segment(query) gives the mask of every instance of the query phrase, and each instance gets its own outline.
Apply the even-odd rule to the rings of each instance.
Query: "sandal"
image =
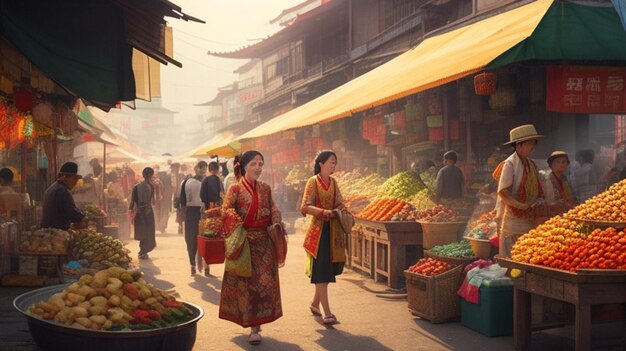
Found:
[[[323,319],[323,324],[326,325],[333,325],[338,323],[338,322],[336,318],[333,314],[332,314],[325,316]]]
[[[315,316],[322,316],[322,314],[320,310],[316,307],[312,305],[309,306],[311,313]]]
[[[258,345],[261,343],[262,339],[261,335],[257,332],[251,332],[250,336],[249,337],[249,344],[254,345]]]

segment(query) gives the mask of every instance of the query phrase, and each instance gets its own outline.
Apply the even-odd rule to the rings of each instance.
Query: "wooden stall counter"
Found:
[[[626,303],[626,270],[580,270],[575,273],[567,271],[513,261],[509,258],[505,258],[497,256],[496,260],[502,267],[519,269],[524,272],[524,276],[514,280],[514,345],[517,350],[526,350],[530,348],[531,332],[531,295],[533,294],[573,304],[575,308],[575,319],[574,332],[575,350],[579,351],[591,349],[591,305],[596,305],[619,303]]]
[[[362,227],[361,250],[361,267],[356,268],[369,269],[372,277],[377,281],[385,279],[389,288],[398,289],[405,287],[403,271],[423,256],[423,240],[421,226],[415,221],[390,221],[382,222],[365,220],[356,218],[356,223]],[[373,262],[367,268],[368,256],[373,258]],[[351,265],[355,266],[354,259]]]

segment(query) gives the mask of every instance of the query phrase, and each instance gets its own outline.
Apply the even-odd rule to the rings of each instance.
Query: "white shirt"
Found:
[[[194,178],[189,178],[185,184],[186,206],[189,207],[202,207],[203,204],[200,197],[201,182]]]

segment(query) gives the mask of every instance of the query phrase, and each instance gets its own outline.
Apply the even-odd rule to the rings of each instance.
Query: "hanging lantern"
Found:
[[[487,72],[483,72],[474,76],[474,87],[476,95],[490,95],[494,93],[496,89],[496,84],[497,78],[494,73]]]
[[[31,110],[34,105],[34,96],[31,91],[24,89],[19,89],[14,94],[14,106],[21,111],[25,112]]]

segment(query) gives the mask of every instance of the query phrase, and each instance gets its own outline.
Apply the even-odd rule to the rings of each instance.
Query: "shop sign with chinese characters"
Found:
[[[626,92],[624,85],[626,78],[626,67],[584,66],[547,66],[547,88],[546,107],[547,111],[578,113],[611,114],[626,113]]]

